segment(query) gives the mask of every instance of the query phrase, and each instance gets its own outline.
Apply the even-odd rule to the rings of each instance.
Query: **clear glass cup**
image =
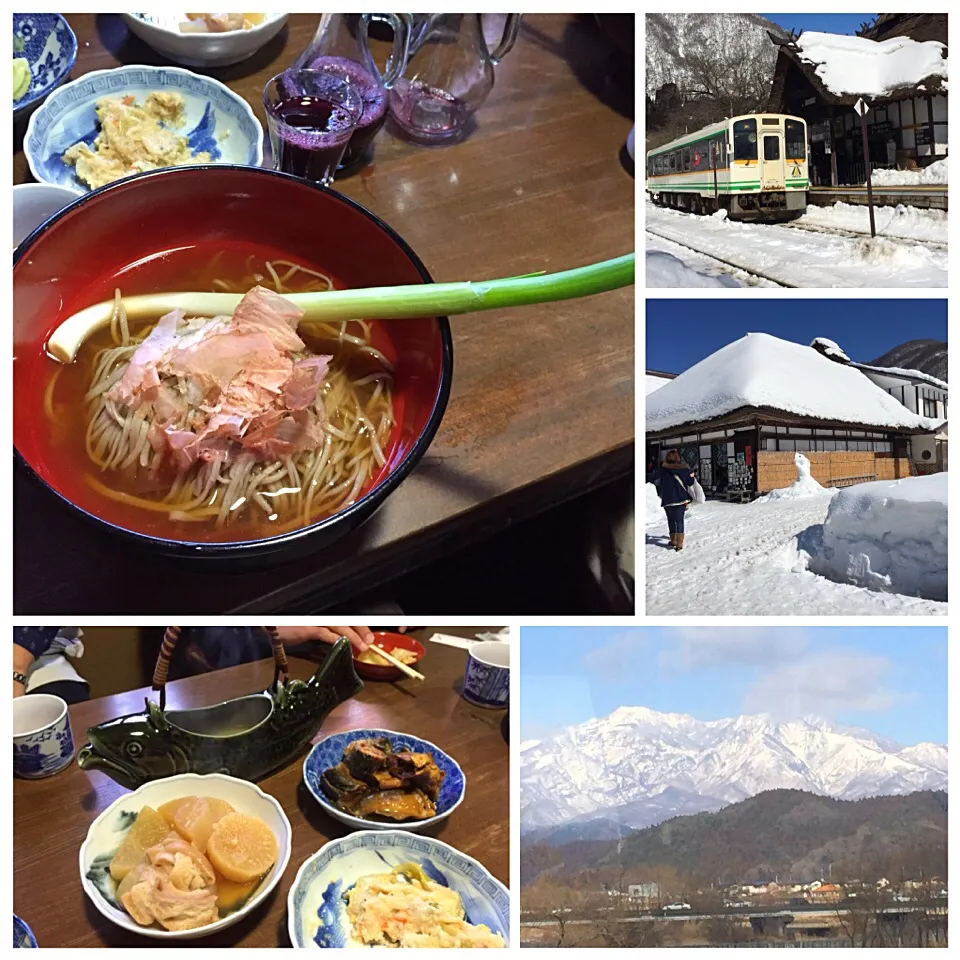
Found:
[[[329,186],[333,181],[337,168],[363,113],[364,103],[362,95],[355,86],[341,76],[320,70],[288,70],[271,79],[264,88],[263,100],[268,122],[274,169]]]

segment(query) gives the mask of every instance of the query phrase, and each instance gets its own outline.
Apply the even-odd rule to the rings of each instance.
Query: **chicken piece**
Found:
[[[124,907],[138,924],[148,926],[156,921],[167,930],[182,930],[195,929],[219,920],[216,889],[203,889],[183,890],[174,886],[162,869],[147,866],[141,873],[139,882],[121,897]]]
[[[214,922],[218,919],[216,875],[209,861],[191,844],[175,834],[146,851],[144,863],[135,869],[136,873],[131,882],[125,881],[118,890],[118,896],[125,908],[138,924],[147,926],[156,921],[169,930],[182,930],[193,929]]]
[[[226,14],[204,14],[204,20],[210,32],[226,32],[244,29],[244,14],[240,13],[228,13]]]
[[[363,818],[378,818],[395,821],[420,820],[426,819],[436,814],[436,806],[422,791],[416,790],[409,792],[398,790],[390,790],[368,796],[355,805],[356,815]]]

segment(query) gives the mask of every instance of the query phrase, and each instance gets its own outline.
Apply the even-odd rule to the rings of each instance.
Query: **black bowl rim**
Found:
[[[40,484],[75,513],[130,542],[169,554],[194,557],[228,557],[278,549],[357,517],[359,523],[376,511],[416,466],[434,439],[449,400],[453,368],[452,336],[448,317],[440,315],[437,319],[441,338],[441,363],[439,388],[427,423],[417,439],[398,465],[382,482],[349,506],[315,523],[273,536],[234,542],[173,540],[135,531],[106,520],[76,504],[41,477],[14,443],[15,460],[35,482]],[[364,206],[328,187],[271,169],[235,164],[192,165],[149,171],[120,180],[80,196],[43,223],[24,239],[14,252],[13,265],[17,264],[39,237],[69,212],[80,207],[93,198],[134,181],[163,176],[177,176],[198,171],[238,171],[288,180],[317,190],[361,214],[387,234],[410,260],[425,283],[434,283],[433,278],[419,257],[396,231]]]

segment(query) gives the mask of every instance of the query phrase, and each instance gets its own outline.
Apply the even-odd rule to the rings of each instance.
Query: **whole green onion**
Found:
[[[585,297],[633,284],[635,279],[635,252],[610,260],[553,274],[538,274],[484,281],[425,284],[285,294],[286,298],[305,311],[301,324],[359,319],[394,319],[438,315],[451,315]],[[159,317],[175,309],[182,309],[189,316],[231,315],[242,298],[241,294],[193,292],[173,292],[122,298],[128,318]],[[59,325],[47,342],[47,352],[62,363],[72,362],[85,339],[93,332],[109,323],[114,309],[114,301],[106,301],[81,310]]]

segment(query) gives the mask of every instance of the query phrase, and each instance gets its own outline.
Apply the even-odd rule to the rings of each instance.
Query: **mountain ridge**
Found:
[[[521,831],[541,838],[563,826],[562,835],[585,839],[613,834],[612,824],[634,831],[676,816],[716,810],[770,789],[793,788],[845,800],[947,787],[948,752],[945,745],[925,743],[904,746],[865,729],[844,726],[812,716],[783,722],[764,714],[700,721],[687,714],[663,713],[643,707],[620,707],[608,716],[566,728],[553,737],[520,745]]]

